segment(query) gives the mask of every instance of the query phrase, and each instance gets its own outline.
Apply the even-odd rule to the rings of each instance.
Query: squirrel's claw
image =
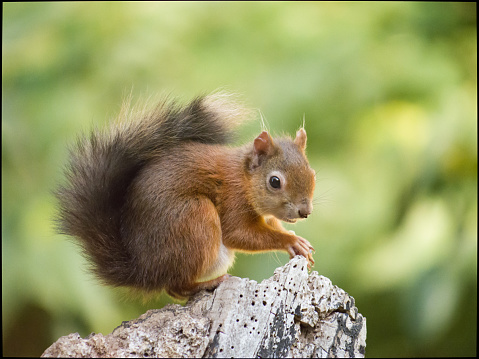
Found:
[[[305,257],[308,261],[308,270],[311,270],[312,266],[314,266],[315,262],[312,256],[312,252],[314,252],[314,249],[310,243],[310,242],[303,238],[298,236],[294,236],[296,237],[296,242],[286,249],[290,255],[290,259],[297,255],[301,255]]]

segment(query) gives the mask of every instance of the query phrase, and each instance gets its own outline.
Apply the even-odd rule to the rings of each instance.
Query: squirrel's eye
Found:
[[[269,180],[271,187],[278,189],[281,187],[281,183],[280,179],[276,176],[271,176]]]

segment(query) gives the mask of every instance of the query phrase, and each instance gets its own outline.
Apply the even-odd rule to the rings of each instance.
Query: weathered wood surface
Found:
[[[284,266],[276,269],[274,276],[260,283],[247,279],[233,277],[223,283],[213,292],[202,292],[191,298],[184,307],[177,305],[168,305],[161,309],[150,310],[135,320],[124,322],[109,335],[92,334],[83,340],[77,333],[62,337],[43,353],[42,357],[303,357],[364,357],[366,342],[366,320],[354,305],[354,299],[343,290],[333,285],[330,280],[314,271],[308,275],[306,258],[297,256]]]

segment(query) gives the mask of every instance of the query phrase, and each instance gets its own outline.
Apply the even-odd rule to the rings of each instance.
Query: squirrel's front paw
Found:
[[[311,270],[311,267],[314,266],[314,260],[312,256],[314,249],[310,243],[310,242],[303,238],[295,235],[296,241],[287,248],[288,253],[290,254],[290,258],[292,258],[297,255],[303,255],[308,261],[308,269]]]

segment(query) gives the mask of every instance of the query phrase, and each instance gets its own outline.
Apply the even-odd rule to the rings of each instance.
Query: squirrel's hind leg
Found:
[[[165,286],[166,292],[170,295],[177,298],[184,297],[188,297],[204,289],[210,290],[216,288],[220,283],[228,278],[228,275],[223,275],[211,280],[201,282],[199,281],[207,275],[216,275],[210,271],[216,267],[219,259],[224,256],[223,252],[221,224],[215,205],[206,197],[195,197],[187,199],[182,205],[182,209],[177,212],[177,218],[171,229],[171,233],[175,233],[174,239],[177,243],[179,252],[175,253],[178,256],[183,257],[182,264],[182,268],[178,268],[175,276],[170,277],[168,282]]]

